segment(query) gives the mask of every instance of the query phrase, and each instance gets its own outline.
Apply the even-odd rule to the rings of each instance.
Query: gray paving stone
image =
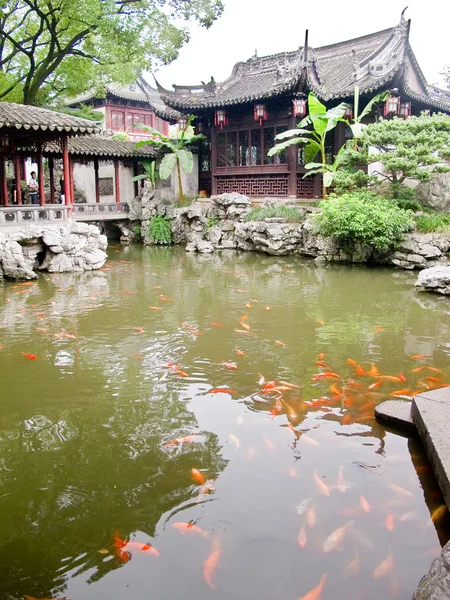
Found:
[[[411,416],[411,407],[412,403],[410,401],[394,400],[388,400],[378,405],[375,409],[375,416],[378,421],[383,424],[400,430],[408,434],[412,434],[417,431]]]

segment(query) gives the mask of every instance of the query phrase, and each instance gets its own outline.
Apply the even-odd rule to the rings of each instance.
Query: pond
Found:
[[[346,266],[320,267],[305,259],[230,252],[206,256],[186,254],[182,248],[111,247],[107,264],[101,271],[79,274],[42,274],[37,282],[1,283],[0,410],[0,598],[122,599],[126,597],[240,599],[407,600],[450,535],[448,515],[420,443],[386,430],[373,419],[374,405],[387,399],[450,383],[450,312],[446,300],[414,291],[415,274],[390,269]]]

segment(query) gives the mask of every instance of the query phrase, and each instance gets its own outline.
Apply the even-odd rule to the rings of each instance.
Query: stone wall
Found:
[[[67,272],[88,271],[101,268],[106,260],[107,239],[96,226],[70,221],[62,226],[54,225],[47,225],[43,226],[31,225],[0,232],[0,278],[17,279],[33,279],[37,277],[37,272],[44,270],[51,272]]]

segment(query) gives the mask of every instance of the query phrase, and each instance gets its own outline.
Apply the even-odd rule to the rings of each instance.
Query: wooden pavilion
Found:
[[[344,101],[352,104],[355,85],[359,87],[361,97],[360,106],[364,106],[376,93],[392,89],[391,96],[384,106],[378,106],[370,118],[418,115],[422,111],[450,113],[450,91],[442,90],[428,84],[417,62],[409,41],[410,21],[406,21],[402,15],[400,23],[395,27],[350,40],[318,48],[310,47],[306,33],[304,45],[293,51],[264,57],[254,56],[245,62],[236,63],[229,79],[219,83],[212,78],[208,84],[189,86],[175,85],[172,91],[157,85],[164,103],[185,114],[195,114],[197,127],[207,138],[200,155],[199,186],[211,194],[236,191],[252,197],[280,197],[321,198],[321,176],[304,177],[305,171],[302,147],[293,146],[274,157],[268,157],[267,152],[274,144],[275,134],[294,127],[307,113],[306,95],[311,91],[330,108]],[[327,152],[329,160],[337,153],[352,132],[342,123],[330,134]]]

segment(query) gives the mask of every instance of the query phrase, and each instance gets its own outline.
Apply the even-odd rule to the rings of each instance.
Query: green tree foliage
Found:
[[[188,39],[187,29],[179,25],[182,21],[195,20],[207,28],[223,11],[222,0],[75,0],[4,0],[0,8],[0,99],[38,105],[50,103],[59,96],[72,97],[89,89],[102,93],[107,82],[130,83],[145,69],[149,70],[157,64],[167,64],[176,58],[180,48]]]
[[[347,159],[354,165],[366,165],[376,162],[381,163],[383,169],[376,173],[381,178],[396,184],[401,184],[408,178],[424,182],[429,180],[432,172],[437,169],[443,170],[437,165],[450,157],[450,117],[441,114],[432,116],[424,115],[417,117],[412,116],[405,120],[397,118],[390,120],[381,120],[377,123],[371,124],[366,127],[360,140],[360,147],[356,151],[347,150]]]
[[[328,201],[319,203],[322,211],[313,216],[312,220],[316,233],[328,237],[335,237],[345,241],[352,241],[357,240],[381,250],[386,250],[395,246],[402,236],[415,225],[410,212],[399,208],[389,200],[381,198],[366,190],[361,190],[356,192],[345,194],[339,197],[331,195]]]

